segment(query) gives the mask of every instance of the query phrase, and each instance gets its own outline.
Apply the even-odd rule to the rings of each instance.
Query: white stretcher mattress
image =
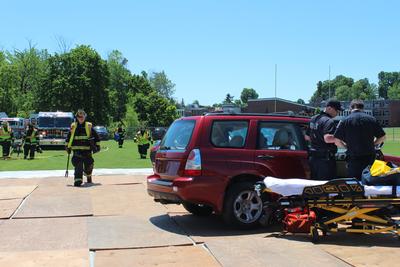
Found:
[[[264,179],[264,183],[267,188],[273,192],[285,196],[298,195],[302,195],[303,189],[307,186],[312,186],[324,184],[329,181],[321,181],[302,179],[295,179],[297,178],[289,179],[282,179],[269,176]],[[392,186],[370,186],[364,185],[365,196],[392,195]],[[400,197],[400,186],[397,186],[397,197]]]

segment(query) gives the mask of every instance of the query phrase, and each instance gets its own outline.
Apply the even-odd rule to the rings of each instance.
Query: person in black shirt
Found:
[[[73,151],[72,163],[75,168],[74,177],[74,186],[81,186],[83,181],[82,177],[84,172],[87,178],[87,183],[92,183],[92,173],[94,165],[94,160],[91,153],[96,153],[100,151],[100,142],[98,134],[94,130],[91,123],[86,121],[86,114],[83,110],[79,110],[76,114],[77,122],[72,123],[70,132],[68,134],[66,141],[67,145],[66,149],[68,154],[69,154]]]
[[[328,180],[336,178],[336,160],[335,156],[337,149],[333,135],[336,129],[336,125],[333,119],[342,109],[340,102],[336,100],[331,100],[327,102],[326,107],[323,112],[312,117],[310,123],[306,138],[310,140],[311,144],[309,152],[309,161],[311,172],[311,178],[317,180]]]
[[[384,131],[375,118],[363,112],[364,106],[363,102],[360,100],[353,100],[350,105],[351,113],[347,118],[340,122],[334,135],[337,140],[347,147],[347,169],[349,177],[354,177],[358,179],[361,179],[362,172],[366,167],[374,162],[376,153],[375,152],[375,146],[381,144],[385,139],[385,133]]]

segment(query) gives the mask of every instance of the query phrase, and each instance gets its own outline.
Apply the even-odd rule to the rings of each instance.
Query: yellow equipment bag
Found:
[[[380,176],[384,175],[390,171],[391,171],[391,166],[390,168],[387,164],[387,162],[379,160],[375,160],[373,164],[370,169],[370,172],[372,176]]]

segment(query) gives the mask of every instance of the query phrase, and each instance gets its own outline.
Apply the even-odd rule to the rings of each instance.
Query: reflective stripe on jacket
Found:
[[[11,129],[10,127],[4,128],[4,126],[1,126],[0,129],[0,141],[6,141],[11,139],[12,138],[11,133]]]
[[[91,136],[92,124],[89,122],[84,122],[84,124],[85,132],[80,131],[79,133],[76,133],[77,127],[78,129],[78,125],[76,122],[72,123],[71,128],[70,138],[69,138],[67,147],[72,149],[73,150],[86,150],[90,151],[91,149],[89,140]]]

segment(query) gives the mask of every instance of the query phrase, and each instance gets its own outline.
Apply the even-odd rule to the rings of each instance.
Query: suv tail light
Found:
[[[184,174],[184,176],[200,176],[202,167],[201,166],[201,157],[200,150],[198,149],[193,149],[189,154],[185,167]]]

